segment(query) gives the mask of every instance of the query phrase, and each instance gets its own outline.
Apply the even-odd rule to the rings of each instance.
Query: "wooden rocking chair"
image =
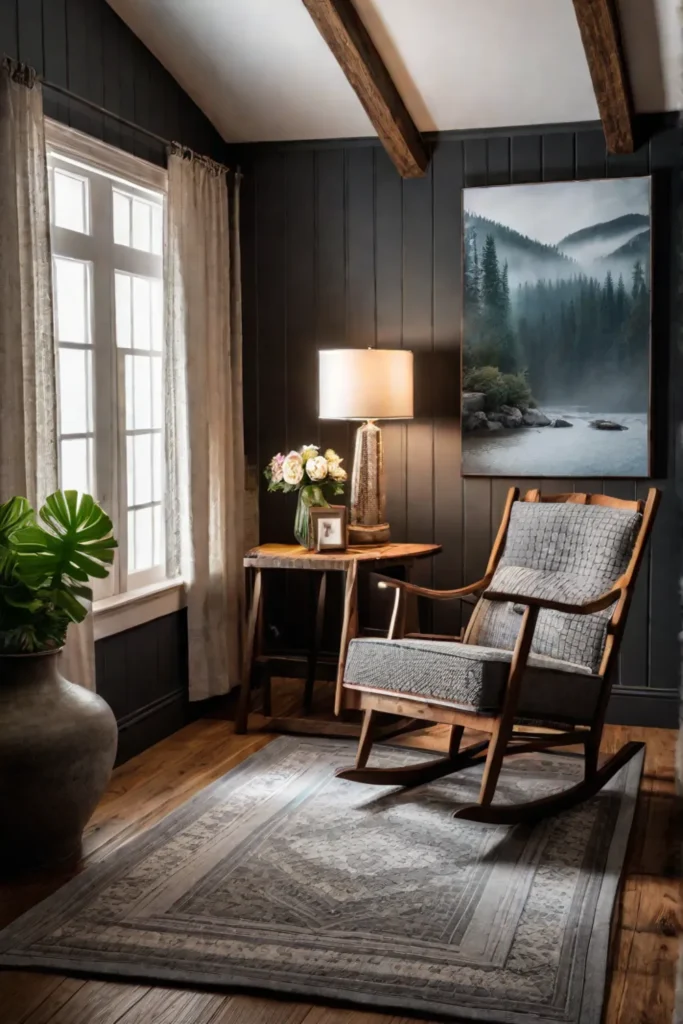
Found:
[[[517,489],[510,490],[484,578],[457,590],[438,591],[387,578],[380,585],[397,590],[387,639],[356,639],[350,643],[343,680],[344,706],[365,711],[355,767],[337,772],[340,778],[374,785],[413,786],[426,783],[477,764],[485,763],[478,804],[457,809],[455,817],[497,824],[531,821],[570,808],[596,794],[644,745],[630,742],[600,765],[599,750],[612,680],[635,582],[660,498],[659,490],[652,488],[645,502],[578,493],[544,496],[532,489],[521,500]],[[569,745],[583,745],[585,762],[584,780],[563,792],[524,804],[492,804],[505,756]],[[448,754],[423,764],[390,769],[366,768],[373,741],[373,731],[379,713],[399,714],[423,722],[451,725]],[[461,599],[469,595],[480,595],[464,636],[453,638],[405,634],[406,600],[419,597],[441,600]],[[465,726],[489,733],[491,738],[460,749]]]

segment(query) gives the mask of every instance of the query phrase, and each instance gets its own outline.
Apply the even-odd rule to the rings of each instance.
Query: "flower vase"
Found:
[[[294,532],[296,540],[301,546],[310,550],[314,547],[311,529],[311,520],[309,512],[311,507],[329,507],[329,503],[325,499],[319,486],[307,485],[299,489],[294,525]]]

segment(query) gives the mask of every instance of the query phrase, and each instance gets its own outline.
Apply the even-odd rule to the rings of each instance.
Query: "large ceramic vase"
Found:
[[[59,671],[59,651],[30,655],[0,656],[0,874],[4,875],[54,866],[80,856],[82,832],[103,793],[111,774],[117,748],[117,728],[114,716],[108,705],[95,694],[66,680]]]

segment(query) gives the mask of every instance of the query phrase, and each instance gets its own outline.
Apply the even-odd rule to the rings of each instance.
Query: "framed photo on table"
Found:
[[[311,543],[317,552],[334,551],[344,551],[347,547],[347,511],[346,506],[314,507],[310,509],[311,523]]]

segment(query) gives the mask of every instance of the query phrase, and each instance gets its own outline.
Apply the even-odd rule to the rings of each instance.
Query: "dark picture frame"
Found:
[[[653,277],[653,178],[649,175],[631,177],[462,188],[462,220],[461,473],[462,477],[646,479],[652,475],[653,451],[652,367]],[[509,319],[499,325],[490,311],[491,281],[483,282],[485,248],[487,275],[496,267]],[[515,401],[486,399],[482,406],[481,393],[501,382],[493,379],[493,368],[521,393]],[[529,407],[521,394],[526,372]]]
[[[311,545],[318,553],[330,551],[345,551],[348,545],[347,538],[347,508],[343,505],[324,507],[314,507],[310,509],[311,523]]]

